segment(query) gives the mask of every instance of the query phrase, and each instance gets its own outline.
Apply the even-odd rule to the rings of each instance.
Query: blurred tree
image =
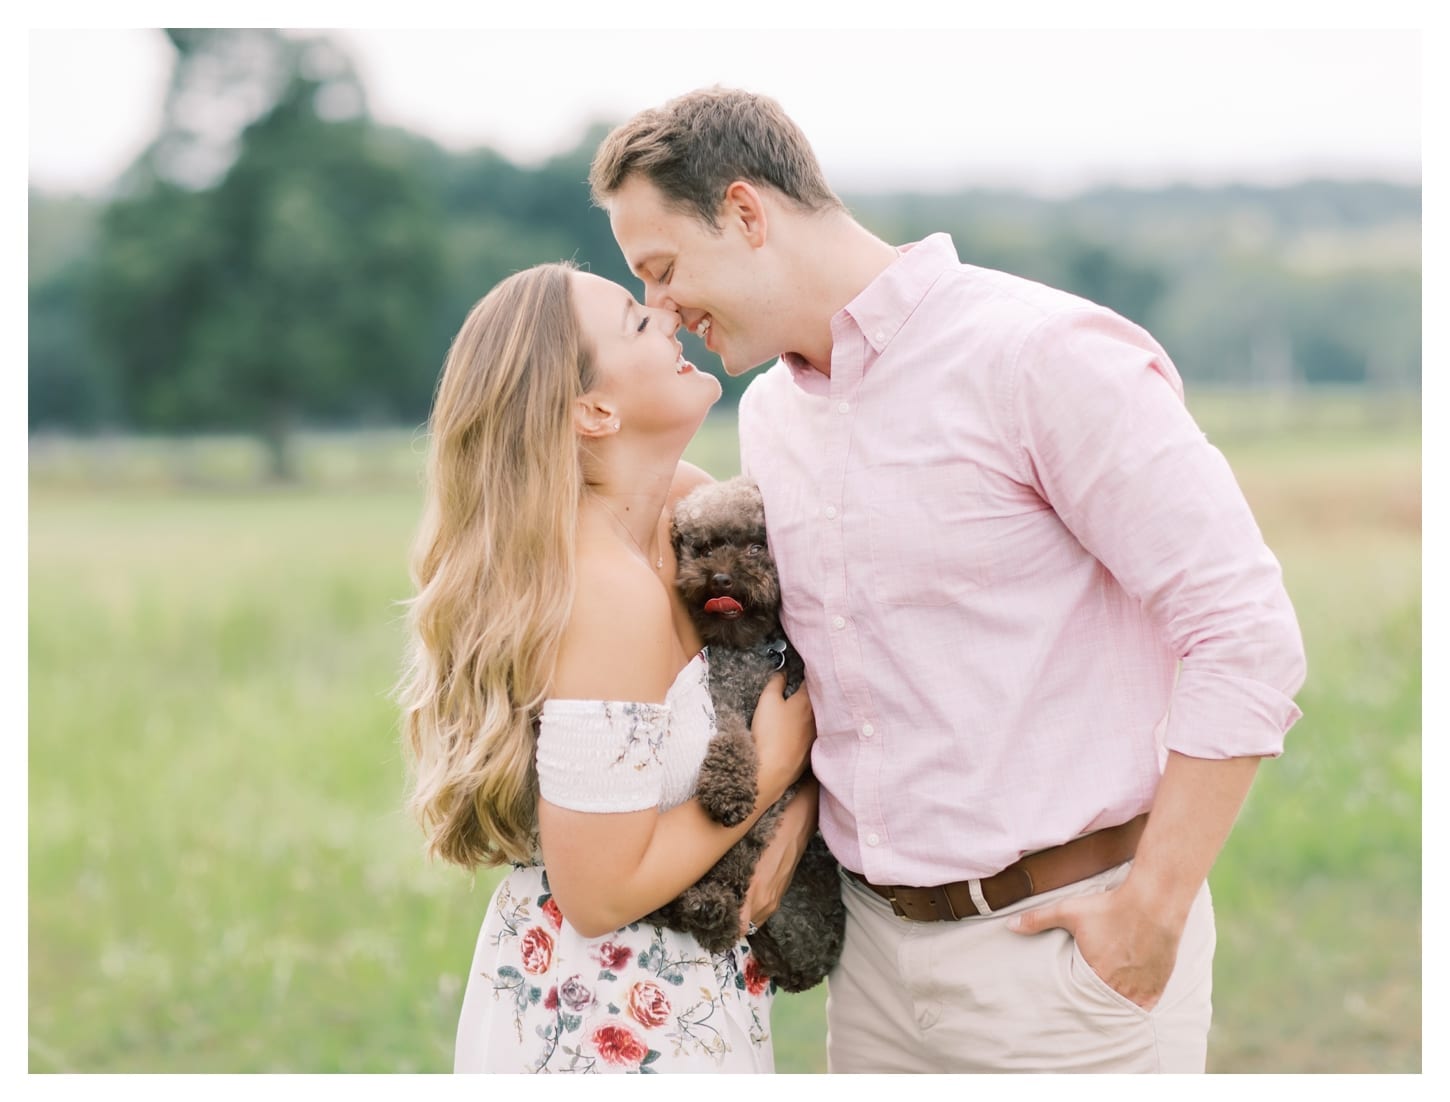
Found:
[[[28,399],[30,429],[98,428],[120,419],[114,365],[92,345],[81,309],[101,206],[98,202],[77,197],[49,198],[32,191],[29,197]]]
[[[272,31],[171,31],[179,55],[161,135],[136,165],[104,220],[88,299],[95,333],[116,358],[131,422],[146,428],[239,427],[262,433],[268,444],[275,478],[295,476],[289,441],[300,419],[347,421],[389,419],[400,402],[430,386],[429,323],[442,276],[441,211],[435,191],[403,141],[373,125],[351,66],[327,40],[291,38]],[[216,183],[199,187],[230,151],[236,153]],[[246,124],[232,137],[239,116]]]

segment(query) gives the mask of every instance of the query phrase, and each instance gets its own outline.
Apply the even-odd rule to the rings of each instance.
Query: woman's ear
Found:
[[[736,180],[726,189],[724,202],[721,209],[722,221],[738,228],[747,242],[755,249],[765,245],[768,234],[768,220],[766,207],[761,192],[748,181]]]
[[[603,397],[593,391],[577,399],[574,406],[574,424],[576,433],[584,438],[598,439],[617,433],[621,427],[616,409]]]

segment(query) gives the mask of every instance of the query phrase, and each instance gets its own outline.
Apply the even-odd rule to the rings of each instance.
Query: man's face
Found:
[[[764,277],[759,252],[742,223],[724,210],[718,234],[694,214],[670,207],[657,187],[640,173],[629,177],[608,201],[611,228],[630,269],[643,281],[645,304],[679,312],[683,325],[702,339],[708,349],[720,357],[728,375],[739,375],[780,354],[784,349],[773,344],[766,321],[773,313],[761,293]]]

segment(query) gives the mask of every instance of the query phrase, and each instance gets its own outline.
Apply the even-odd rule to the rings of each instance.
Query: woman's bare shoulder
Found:
[[[694,464],[682,460],[678,465],[668,494],[666,513],[683,497],[700,485],[716,481],[710,474]]]
[[[558,698],[663,702],[677,671],[676,650],[669,597],[649,567],[625,548],[606,545],[598,548],[582,547],[576,560],[576,590],[552,677],[550,695]]]

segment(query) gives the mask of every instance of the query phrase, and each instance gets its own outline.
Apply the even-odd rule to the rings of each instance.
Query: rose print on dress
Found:
[[[627,966],[635,950],[611,940],[600,944],[593,954],[594,958],[601,966],[600,979],[615,978],[604,973],[617,973]]]
[[[772,981],[769,975],[762,970],[753,954],[748,954],[746,958],[743,974],[745,989],[752,995],[759,995],[767,991]]]
[[[628,1015],[647,1028],[657,1028],[663,1025],[669,1020],[671,1012],[671,1004],[664,990],[651,981],[643,981],[633,984],[626,1003]]]
[[[547,972],[552,964],[554,948],[554,938],[542,927],[537,926],[528,930],[523,936],[520,948],[523,970],[527,973],[535,975]]]
[[[658,1056],[658,1052],[652,1053],[649,1047],[627,1027],[622,1025],[606,1025],[595,1029],[590,1039],[601,1060],[612,1065],[628,1068],[639,1068],[651,1056]]]
[[[575,1014],[582,1014],[595,1004],[595,996],[580,976],[574,975],[564,981],[558,988],[558,998],[560,1003]]]

